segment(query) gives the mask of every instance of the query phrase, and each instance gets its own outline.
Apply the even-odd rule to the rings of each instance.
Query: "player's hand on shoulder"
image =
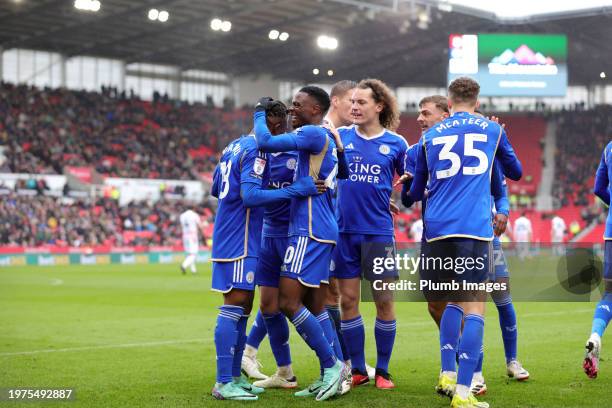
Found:
[[[502,123],[500,124],[500,118],[496,116],[492,115],[492,116],[486,118],[498,124],[503,128],[505,129],[505,123]]]
[[[274,99],[270,97],[261,97],[255,106],[255,111],[258,112],[263,111],[265,112],[273,101],[274,101]]]
[[[336,146],[338,152],[341,153],[344,151],[344,147],[340,136],[337,130],[333,125],[332,123],[328,121],[324,121],[322,125],[322,127],[330,131],[332,134],[334,138]]]

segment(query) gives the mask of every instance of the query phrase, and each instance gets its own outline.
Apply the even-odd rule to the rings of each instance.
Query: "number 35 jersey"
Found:
[[[421,145],[417,152],[417,171],[427,171],[429,177],[427,205],[424,216],[426,239],[429,241],[453,237],[461,237],[484,240],[493,240],[493,233],[490,212],[493,204],[491,194],[491,179],[494,160],[500,160],[503,166],[511,166],[518,161],[504,130],[500,125],[485,118],[465,112],[458,112],[429,129],[420,140]]]
[[[224,149],[213,176],[213,195],[218,196],[218,205],[213,235],[212,261],[221,262],[228,262],[248,257],[257,257],[259,253],[263,223],[264,207],[248,208],[244,206],[241,196],[241,185],[245,183],[254,183],[260,186],[268,186],[270,172],[268,162],[268,155],[258,150],[255,136],[249,135],[233,141]]]

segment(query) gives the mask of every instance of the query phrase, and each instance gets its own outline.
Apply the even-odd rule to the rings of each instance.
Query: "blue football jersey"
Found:
[[[343,233],[376,234],[394,235],[393,221],[389,206],[395,174],[404,175],[404,162],[408,144],[402,136],[386,129],[378,135],[368,138],[358,133],[357,126],[352,126],[338,128],[345,150],[345,157],[350,170],[348,179],[344,180],[338,179],[338,193],[337,206],[339,231]]]
[[[428,130],[421,139],[420,147],[417,151],[417,172],[426,173],[429,178],[427,205],[424,216],[425,232],[427,241],[453,237],[460,237],[484,240],[493,240],[493,231],[491,220],[491,209],[493,205],[491,189],[491,179],[494,160],[500,160],[502,165],[510,167],[518,162],[504,130],[500,125],[485,118],[465,112],[458,112]]]
[[[317,180],[325,180],[328,188],[325,193],[304,198],[295,198],[291,200],[289,236],[308,236],[317,241],[325,243],[335,243],[338,235],[338,226],[336,221],[333,195],[336,187],[337,164],[338,162],[335,142],[330,132],[321,126],[307,125],[295,130],[295,139],[297,143],[298,157],[295,179],[310,176]]]
[[[270,178],[268,188],[275,189],[280,189],[289,186],[294,180],[295,171],[297,164],[297,152],[280,152],[269,154],[269,158]],[[263,236],[270,237],[288,237],[288,228],[290,217],[290,200],[286,200],[266,207],[264,214]]]
[[[406,152],[404,168],[405,173],[408,173],[414,176],[416,171],[417,149],[419,148],[419,142],[409,147]]]
[[[421,139],[417,143],[409,147],[406,152],[404,173],[408,173],[414,177],[416,173],[416,169],[418,149],[422,148],[422,143]],[[427,198],[423,197],[421,201],[421,219],[424,219],[424,215],[426,208],[427,202]],[[425,224],[423,224],[423,231],[422,240],[425,240]],[[429,187],[429,184],[426,185],[426,191]]]
[[[603,189],[609,204],[609,199],[612,188],[611,182],[612,178],[612,167],[607,163],[612,161],[612,142],[609,142],[603,150],[599,166],[598,167],[595,180],[595,190],[598,191],[598,184]],[[608,215],[606,219],[606,225],[604,235],[604,240],[612,240],[612,213],[608,208]]]
[[[212,261],[225,262],[232,261],[246,257],[258,257],[261,241],[264,207],[246,208],[243,203],[241,196],[241,183],[253,183],[266,186],[269,181],[269,174],[268,155],[258,150],[256,141],[254,136],[248,135],[233,141],[224,149],[213,176],[213,190],[218,198],[218,205],[213,234]]]

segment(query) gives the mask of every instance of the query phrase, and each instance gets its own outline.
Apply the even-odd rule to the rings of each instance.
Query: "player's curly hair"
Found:
[[[448,88],[449,97],[453,102],[458,103],[471,103],[475,104],[478,98],[479,93],[480,89],[478,82],[471,78],[467,77],[459,77],[451,82]]]
[[[383,108],[379,116],[380,125],[388,129],[394,131],[399,127],[400,121],[400,112],[396,97],[388,86],[382,80],[368,78],[360,81],[357,87],[361,89],[371,89],[373,97],[376,103],[383,103]]]
[[[269,104],[266,110],[266,116],[279,117],[279,118],[286,117],[288,113],[288,111],[286,105],[281,101],[279,100],[275,100]]]

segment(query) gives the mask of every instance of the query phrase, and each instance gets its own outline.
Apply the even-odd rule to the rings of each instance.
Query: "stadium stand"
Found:
[[[183,179],[197,179],[201,173],[211,172],[215,164],[214,153],[248,126],[248,112],[237,110],[226,111],[212,106],[167,100],[160,98],[149,103],[111,88],[103,88],[102,93],[70,91],[61,89],[41,89],[22,85],[18,86],[2,83],[0,87],[0,141],[5,159],[0,166],[0,172],[44,174],[63,174],[64,166],[89,167],[104,175],[120,177]]]
[[[563,207],[570,205],[585,206],[593,202],[595,198],[591,192],[593,185],[595,171],[603,148],[609,142],[612,131],[612,122],[608,119],[612,114],[612,107],[608,105],[601,105],[592,110],[563,111],[555,115],[554,119],[557,123],[558,134],[557,138],[556,175],[553,187],[553,193]]]
[[[20,195],[9,193],[0,199],[0,245],[38,247],[42,246],[71,247],[98,246],[148,246],[152,245],[181,247],[178,217],[183,210],[184,203],[180,201],[159,200],[155,204],[145,201],[133,202],[126,206],[120,207],[115,199],[102,197],[94,200],[82,199],[77,200],[69,197],[55,197]],[[205,232],[205,243],[212,235],[213,209],[209,206],[202,206],[200,210],[208,226]]]

